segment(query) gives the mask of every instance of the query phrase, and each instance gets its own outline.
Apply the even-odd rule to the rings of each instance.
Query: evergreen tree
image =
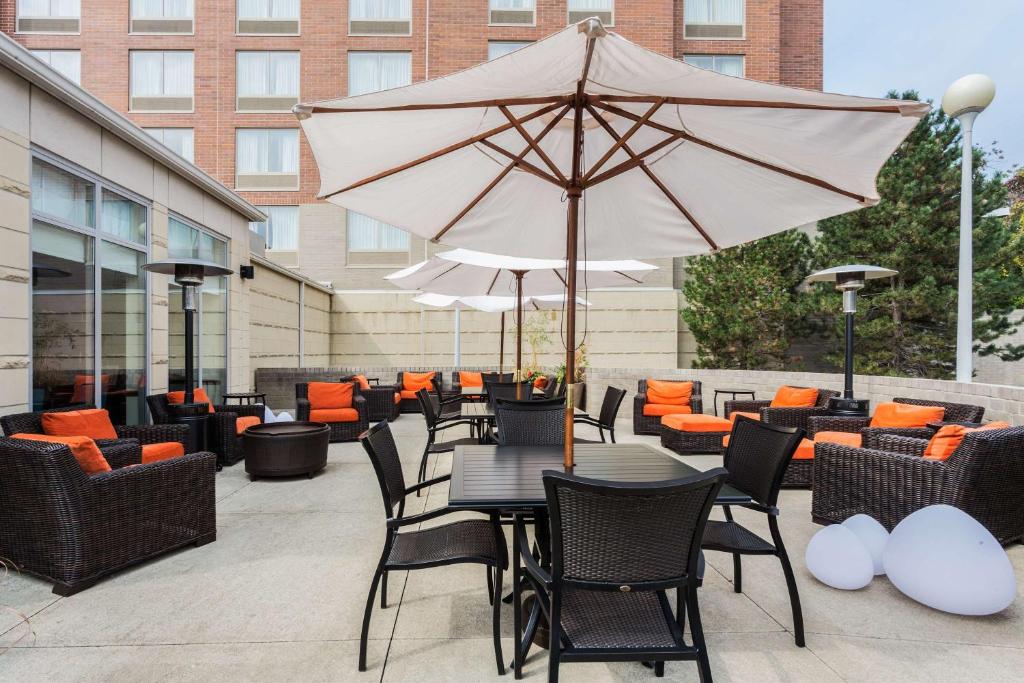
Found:
[[[881,169],[878,179],[879,205],[819,222],[814,259],[816,267],[822,268],[851,263],[877,264],[900,272],[890,280],[871,280],[859,296],[855,369],[859,373],[939,378],[951,377],[955,366],[961,143],[959,124],[936,107],[924,117]],[[1010,316],[1021,303],[1022,280],[1020,267],[1014,264],[1014,250],[1008,221],[982,216],[1006,204],[1006,191],[998,174],[989,175],[988,154],[975,147],[973,180],[974,240],[974,333],[979,351],[1009,359],[1024,356],[1024,349],[997,344],[996,339],[1014,329]],[[829,358],[838,366],[842,361],[842,316],[838,293],[832,287],[820,286],[814,289],[812,306],[823,325],[824,338],[831,351]],[[888,93],[900,99],[917,99],[917,92]]]

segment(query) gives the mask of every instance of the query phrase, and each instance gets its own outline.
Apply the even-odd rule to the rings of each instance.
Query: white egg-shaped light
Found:
[[[866,548],[872,560],[873,566],[873,572],[876,576],[885,574],[883,562],[883,553],[889,537],[889,532],[875,519],[865,514],[857,514],[844,521],[842,525],[852,531]]]
[[[994,81],[986,75],[980,74],[971,74],[962,77],[953,82],[947,89],[942,98],[942,109],[948,116],[955,117],[968,112],[981,112],[995,99],[996,87]]]
[[[868,550],[853,531],[839,524],[826,527],[817,532],[808,544],[805,555],[806,566],[813,576],[823,583],[834,588],[845,590],[856,590],[867,586],[874,577],[874,566]]]

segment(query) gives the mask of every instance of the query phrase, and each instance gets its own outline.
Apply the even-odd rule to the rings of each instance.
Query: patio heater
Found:
[[[856,310],[856,293],[865,286],[866,280],[896,276],[897,271],[874,266],[854,264],[831,268],[813,273],[807,278],[807,282],[835,282],[837,291],[842,292],[843,310],[845,317],[845,340],[844,389],[842,397],[831,398],[828,407],[830,413],[835,415],[865,417],[869,415],[870,403],[868,399],[855,399],[853,393],[853,363],[854,317]]]
[[[176,421],[190,427],[187,452],[206,450],[206,424],[209,414],[208,404],[194,402],[195,375],[194,368],[194,318],[197,308],[198,292],[206,277],[220,276],[234,273],[231,269],[216,263],[195,259],[169,259],[145,264],[142,268],[149,272],[172,276],[182,291],[182,307],[184,314],[185,364],[185,394],[183,404],[170,406]]]

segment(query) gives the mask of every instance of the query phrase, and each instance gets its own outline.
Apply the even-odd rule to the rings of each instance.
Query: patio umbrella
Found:
[[[703,70],[633,44],[591,18],[505,56],[450,75],[391,90],[295,107],[319,168],[322,198],[433,240],[457,246],[524,256],[568,259],[567,291],[576,296],[576,260],[680,256],[712,251],[878,203],[875,179],[879,168],[930,107],[918,102],[852,97],[762,83]],[[575,315],[571,308],[567,317],[566,377],[574,379]],[[566,467],[572,467],[571,384],[566,415]]]

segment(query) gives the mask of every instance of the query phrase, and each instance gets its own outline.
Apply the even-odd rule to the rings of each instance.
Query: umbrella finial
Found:
[[[589,38],[594,38],[606,36],[607,32],[599,18],[595,17],[590,17],[579,22],[578,27],[578,31],[585,34]]]

